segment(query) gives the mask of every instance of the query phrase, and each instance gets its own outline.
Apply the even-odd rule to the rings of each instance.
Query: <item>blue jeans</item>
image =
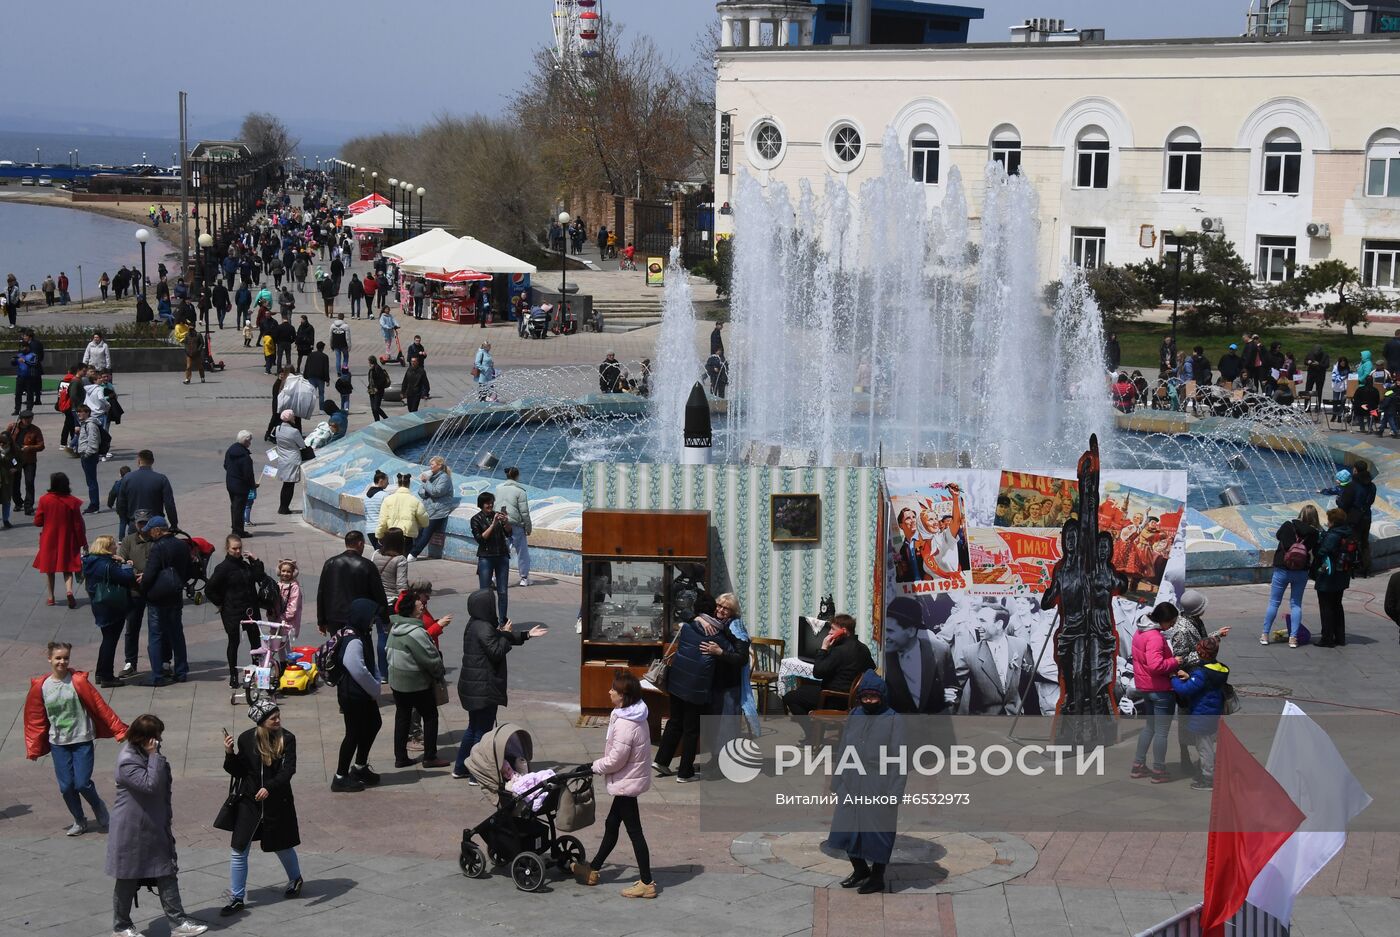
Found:
[[[479,709],[468,711],[468,726],[461,739],[453,770],[454,774],[461,775],[466,773],[466,761],[473,746],[479,741],[494,727],[499,706],[492,705]]]
[[[252,842],[242,851],[230,849],[230,890],[231,896],[241,899],[245,898],[248,873],[248,861]],[[301,877],[298,858],[294,847],[275,852],[281,862],[290,884]]]
[[[1153,760],[1152,765],[1154,770],[1165,770],[1165,762],[1169,733],[1176,702],[1175,694],[1169,691],[1145,693],[1146,701],[1142,707],[1147,721],[1139,735],[1134,763],[1144,764],[1150,743],[1152,749]]]
[[[335,372],[338,374],[342,370],[350,366],[349,349],[337,349],[332,350],[334,351]]]
[[[414,557],[418,557],[427,547],[433,535],[445,529],[448,517],[434,518],[421,530],[415,539],[410,552]]]
[[[80,797],[89,803],[99,824],[106,824],[108,817],[108,812],[91,779],[94,765],[94,743],[89,741],[70,745],[53,745],[51,752],[53,764],[61,795],[75,822],[84,822],[85,818]]]
[[[112,611],[105,607],[94,604],[91,607],[95,624],[101,632],[101,642],[96,663],[96,676],[98,680],[110,680],[115,678],[115,664],[116,648],[122,637],[125,625],[125,611],[118,612]]]
[[[1266,637],[1270,632],[1282,601],[1285,589],[1291,587],[1289,599],[1290,614],[1289,627],[1289,637],[1296,636],[1302,620],[1302,602],[1309,580],[1308,569],[1292,570],[1276,567],[1273,571],[1269,601],[1262,627],[1262,632]]]
[[[495,589],[498,597],[498,620],[503,623],[507,620],[507,594],[509,574],[509,553],[500,556],[478,557],[478,566],[479,588],[484,589]]]
[[[182,620],[182,605],[162,606],[149,605],[148,610],[148,655],[151,666],[152,680],[157,679],[161,673],[164,646],[168,644],[173,652],[173,674],[178,681],[188,678],[189,669]]]
[[[80,457],[80,461],[86,481],[88,490],[88,507],[95,508],[100,507],[100,495],[97,474],[97,467],[101,457],[95,454]]]
[[[326,386],[324,381],[319,378],[307,378],[308,382],[315,388],[318,394],[318,404],[324,403]]]
[[[389,634],[389,623],[376,621],[376,659],[377,675],[382,682],[387,680],[388,670],[387,647],[387,641]]]
[[[517,524],[512,526],[511,545],[517,557],[517,568],[521,580],[528,580],[531,564],[528,543],[528,536],[522,526]]]

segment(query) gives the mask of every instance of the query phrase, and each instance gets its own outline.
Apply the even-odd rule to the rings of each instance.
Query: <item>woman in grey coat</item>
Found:
[[[207,925],[188,917],[183,908],[177,881],[178,866],[172,824],[172,773],[168,762],[159,749],[164,723],[154,715],[144,714],[133,720],[117,759],[115,774],[116,796],[111,808],[105,872],[116,880],[113,899],[114,937],[141,937],[131,921],[130,912],[134,898],[143,881],[153,880],[173,937],[196,937],[208,929]]]
[[[452,482],[452,474],[443,456],[433,456],[429,461],[429,470],[419,477],[422,484],[419,494],[430,522],[419,531],[410,552],[415,559],[426,549],[433,535],[444,530],[450,515],[456,503]]]
[[[305,440],[296,425],[296,416],[292,410],[286,409],[281,412],[281,423],[276,430],[277,477],[281,484],[278,514],[287,515],[292,513],[290,507],[296,483],[301,480],[302,451],[305,446]]]

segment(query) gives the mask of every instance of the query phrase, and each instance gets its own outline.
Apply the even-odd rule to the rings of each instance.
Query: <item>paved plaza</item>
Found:
[[[279,864],[254,850],[247,912],[229,920],[216,916],[228,884],[228,835],[210,826],[226,788],[219,729],[239,733],[248,726],[244,708],[229,705],[218,611],[207,605],[184,611],[192,666],[190,682],[159,689],[129,686],[103,692],[123,719],[154,711],[168,725],[164,745],[175,773],[174,812],[186,909],[230,935],[469,935],[473,934],[936,935],[943,937],[1123,937],[1200,901],[1205,833],[1048,834],[1022,830],[1000,842],[971,836],[909,845],[910,862],[890,895],[859,896],[831,886],[840,865],[825,861],[814,838],[763,842],[761,833],[699,833],[699,787],[661,779],[641,803],[660,894],[655,901],[628,901],[617,892],[635,879],[635,867],[609,865],[593,890],[557,877],[536,894],[519,893],[504,875],[469,881],[456,868],[460,831],[490,813],[487,796],[439,770],[392,769],[389,725],[379,735],[373,760],[385,783],[361,794],[330,794],[329,783],[342,726],[332,690],[285,701],[284,721],[301,743],[296,790],[306,888],[299,901],[282,900]],[[21,712],[29,677],[45,673],[44,643],[56,639],[73,642],[75,667],[92,669],[98,638],[85,597],[77,610],[44,606],[42,576],[31,568],[38,532],[20,522],[0,539],[0,935],[87,937],[111,933],[111,881],[103,875],[104,836],[64,837],[68,820],[48,761],[25,761]],[[242,427],[259,437],[271,406],[260,354],[227,329],[213,346],[229,370],[186,388],[177,373],[116,376],[127,416],[114,435],[113,459],[99,468],[103,491],[139,448],[150,447],[175,486],[182,528],[219,543],[227,523],[221,454]],[[1396,628],[1381,612],[1386,577],[1357,580],[1346,599],[1349,645],[1344,649],[1261,647],[1254,640],[1268,587],[1210,589],[1209,623],[1237,627],[1221,651],[1249,712],[1277,712],[1279,689],[1313,713],[1371,708],[1395,714],[1400,687],[1400,649]],[[533,733],[538,763],[578,764],[601,754],[603,728],[576,726],[578,691],[577,580],[545,576],[528,590],[511,590],[512,616],[518,623],[543,622],[553,631],[510,655],[511,704],[500,715]],[[1300,937],[1379,937],[1400,933],[1400,834],[1356,834],[1299,902],[1293,932]],[[652,354],[657,329],[523,342],[511,326],[480,328],[405,321],[426,340],[435,404],[451,403],[468,390],[471,354],[488,335],[500,369],[596,364],[610,348],[627,361]],[[258,500],[246,549],[268,562],[288,556],[301,563],[303,589],[314,597],[320,564],[342,549],[337,539],[292,517],[277,517],[270,485]],[[422,561],[413,572],[434,582],[433,613],[455,615],[441,646],[455,682],[465,595],[475,588],[475,569],[446,561]],[[40,459],[39,478],[60,469],[81,481],[78,462],[56,452],[60,420],[49,400],[36,416],[51,447]],[[1208,811],[1209,797],[1180,782],[1151,789],[1187,816]],[[355,361],[383,348],[375,324],[354,322]],[[97,787],[110,802],[114,743],[98,743]],[[168,933],[153,896],[142,901],[135,923],[153,936]],[[30,313],[23,322],[112,322],[117,314]],[[466,721],[454,698],[443,711],[443,732],[454,748]],[[115,516],[106,511],[88,518],[89,537],[115,531]],[[357,379],[350,429],[361,425],[368,409]],[[949,868],[915,874],[935,854],[950,856]],[[601,821],[580,836],[591,853],[603,831]],[[612,861],[627,864],[632,854],[624,839]],[[696,347],[706,347],[707,323],[697,326]],[[1378,803],[1394,792],[1373,790]]]

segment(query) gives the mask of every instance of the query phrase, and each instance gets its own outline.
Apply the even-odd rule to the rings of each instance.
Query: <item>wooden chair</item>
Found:
[[[857,694],[860,680],[858,676],[844,693],[836,690],[823,690],[820,699],[820,708],[812,710],[809,715],[812,721],[813,733],[818,746],[826,742],[828,732],[834,732],[836,741],[838,741],[846,719],[857,704]],[[844,704],[844,708],[828,708],[833,703],[838,707]]]
[[[766,715],[766,708],[770,694],[778,687],[778,671],[785,654],[785,640],[776,638],[755,637],[751,639],[750,655],[751,677],[751,684],[758,696],[758,709],[761,714]]]

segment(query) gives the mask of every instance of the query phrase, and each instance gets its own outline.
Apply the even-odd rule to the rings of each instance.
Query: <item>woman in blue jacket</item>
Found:
[[[698,744],[702,717],[709,714],[716,671],[728,654],[727,666],[742,665],[742,659],[729,632],[715,616],[717,608],[715,598],[702,592],[695,601],[695,618],[682,625],[674,641],[675,653],[666,678],[666,688],[669,695],[670,713],[658,747],[654,768],[662,775],[670,774],[670,763],[679,750],[680,759],[676,775],[677,783],[685,783],[696,780],[694,762]]]

